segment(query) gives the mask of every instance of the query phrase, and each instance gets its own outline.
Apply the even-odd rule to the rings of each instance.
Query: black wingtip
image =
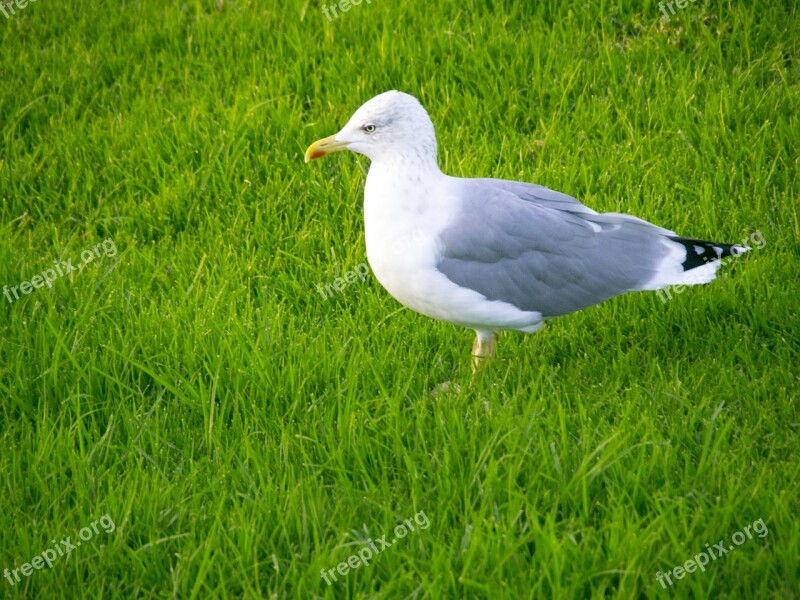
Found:
[[[684,238],[670,236],[669,239],[683,245],[686,250],[686,258],[682,264],[684,272],[712,262],[717,261],[729,256],[733,256],[744,253],[751,248],[736,245],[711,242],[696,239]]]

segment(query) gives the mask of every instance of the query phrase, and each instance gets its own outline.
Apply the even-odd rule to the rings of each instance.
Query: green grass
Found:
[[[118,251],[11,303],[0,296],[0,569],[14,569],[107,513],[116,526],[12,587],[0,572],[0,596],[13,598],[606,598],[794,598],[800,588],[800,515],[798,221],[800,110],[800,11],[794,2],[693,2],[666,21],[654,2],[364,2],[329,23],[316,1],[74,2],[39,0],[0,22],[0,285],[13,286],[111,237]],[[468,357],[474,333],[403,310],[370,276],[325,301],[316,290],[365,260],[361,204],[367,160],[343,154],[305,165],[302,152],[311,141],[337,131],[362,102],[390,88],[418,95],[438,128],[441,167],[450,174],[530,180],[577,196],[596,210],[629,212],[689,236],[736,243],[758,230],[766,241],[709,286],[694,287],[663,304],[654,293],[630,295],[555,321],[537,335],[504,334],[491,373],[470,387]],[[654,577],[760,519],[769,530],[664,590]],[[421,511],[431,522],[328,587],[319,575]],[[462,392],[431,399],[428,392],[445,379],[461,383]]]

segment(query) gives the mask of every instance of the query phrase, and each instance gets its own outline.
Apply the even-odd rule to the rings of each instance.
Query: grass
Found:
[[[14,569],[107,514],[115,526],[13,586],[0,576],[0,595],[12,598],[552,598],[794,598],[800,585],[798,254],[798,141],[800,137],[800,14],[794,2],[691,2],[667,21],[654,2],[364,2],[329,22],[317,1],[68,2],[40,0],[0,20],[0,284],[13,286],[110,238],[117,250],[11,303],[0,297],[0,487],[0,569]],[[766,245],[738,260],[714,284],[688,289],[665,304],[653,293],[626,296],[552,322],[537,335],[505,334],[489,376],[469,387],[470,332],[402,310],[371,275],[325,301],[316,290],[365,260],[361,203],[367,160],[340,154],[305,166],[301,155],[311,141],[337,131],[363,101],[390,88],[419,96],[438,128],[441,167],[450,174],[531,180],[579,197],[595,210],[629,212],[689,236],[736,243],[760,231]],[[665,589],[654,578],[761,518],[769,530]],[[416,531],[328,587],[319,574],[423,511],[430,526]],[[462,392],[431,400],[428,391],[446,379],[462,383]]]

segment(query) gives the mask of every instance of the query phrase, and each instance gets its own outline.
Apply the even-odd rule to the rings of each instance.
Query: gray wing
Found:
[[[436,268],[454,283],[475,290],[489,299],[507,302],[523,310],[537,311],[548,317],[570,313],[626,292],[641,289],[655,276],[669,249],[663,236],[672,233],[636,218],[612,213],[598,214],[571,197],[529,184],[484,179],[458,180],[458,193],[463,200],[462,213],[453,225],[441,233],[442,251]]]
[[[487,178],[479,178],[477,179],[461,179],[462,182],[476,185],[489,191],[494,190],[501,190],[512,193],[522,200],[536,203],[537,205],[567,211],[590,214],[597,214],[595,211],[584,205],[575,198],[566,194],[535,184],[524,182]]]

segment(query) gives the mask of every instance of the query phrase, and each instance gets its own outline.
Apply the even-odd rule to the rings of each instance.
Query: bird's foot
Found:
[[[454,395],[460,393],[462,387],[458,384],[450,381],[446,381],[439,384],[430,391],[430,396],[432,400],[447,395]]]
[[[495,356],[496,342],[496,334],[490,333],[477,332],[471,355],[472,357],[472,383],[474,383],[481,374],[485,372]],[[447,395],[460,393],[462,387],[456,383],[448,381],[439,384],[430,391],[430,397],[433,399]]]

